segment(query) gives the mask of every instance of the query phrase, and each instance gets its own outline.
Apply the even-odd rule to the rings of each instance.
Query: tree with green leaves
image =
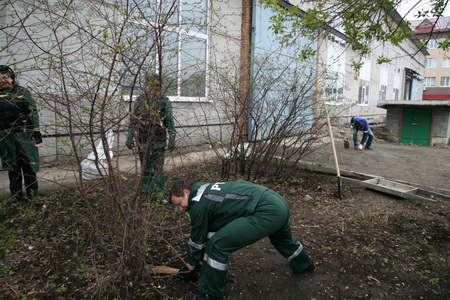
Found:
[[[372,51],[371,42],[389,42],[397,46],[404,40],[413,36],[409,21],[399,14],[397,10],[404,1],[398,0],[383,0],[375,1],[365,0],[361,1],[355,0],[306,0],[290,1],[296,5],[289,4],[279,5],[283,1],[273,0],[261,0],[265,5],[270,7],[278,13],[272,19],[272,30],[277,34],[283,35],[283,42],[294,39],[299,36],[308,36],[315,39],[319,30],[323,33],[323,37],[327,37],[330,33],[330,29],[335,29],[342,33],[350,47],[361,57],[367,55]],[[414,16],[418,18],[438,18],[442,17],[449,0],[415,0],[410,11],[418,11]],[[299,57],[316,54],[310,49],[305,49],[299,53]],[[377,63],[381,63],[390,61],[389,57],[383,57]],[[418,4],[423,4],[429,1],[429,7],[424,9]],[[442,41],[440,46],[448,49],[448,42]],[[357,70],[362,66],[355,61],[353,67]],[[285,24],[291,24],[291,28],[286,28]]]

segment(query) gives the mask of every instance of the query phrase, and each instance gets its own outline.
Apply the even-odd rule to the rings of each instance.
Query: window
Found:
[[[442,64],[442,68],[450,68],[450,58],[445,57],[444,59],[443,57]]]
[[[438,41],[435,39],[430,39],[427,43],[427,48],[430,50],[437,49],[438,47]]]
[[[389,80],[389,74],[387,66],[383,65],[382,65],[380,69],[380,80],[379,97],[378,99],[383,101],[386,100],[387,94],[387,87]]]
[[[399,100],[400,90],[397,88],[393,88],[393,100]]]
[[[326,92],[327,102],[336,104],[341,103],[343,102],[344,98],[343,94],[344,92],[344,75],[345,74],[336,72],[334,77],[330,78],[328,81],[328,85],[326,89]]]
[[[341,104],[344,100],[345,72],[346,64],[345,41],[338,37],[331,34],[330,39],[331,43],[329,43],[329,47],[327,47],[328,76],[327,80],[326,93],[327,102],[331,104]]]
[[[389,58],[390,47],[388,43],[384,41],[382,45],[381,56],[385,58]],[[381,66],[387,69],[389,65],[389,63],[387,62],[383,62]]]
[[[437,59],[435,58],[429,58],[428,60],[427,58],[426,64],[426,68],[436,68],[437,63]]]
[[[450,77],[441,77],[441,82],[440,86],[443,87],[450,87]]]
[[[359,89],[359,93],[358,98],[359,96],[359,104],[363,104],[367,105],[369,100],[369,90],[370,82],[366,80],[360,79]]]
[[[383,100],[382,101],[386,100],[386,98],[387,86],[385,85],[381,85],[380,87],[379,96],[379,100]]]
[[[436,78],[434,77],[425,77],[424,80],[424,86],[427,87],[434,87],[435,85]]]
[[[128,39],[134,47],[128,57],[127,70],[132,77],[143,77],[134,71],[146,66],[156,71],[161,69],[163,82],[164,94],[175,100],[206,99],[207,53],[208,38],[207,25],[207,1],[189,0],[143,0],[127,1],[123,0],[122,4],[126,14],[132,17],[126,30]],[[132,79],[124,78],[124,87],[131,87]],[[140,89],[139,84],[135,84],[132,89]]]

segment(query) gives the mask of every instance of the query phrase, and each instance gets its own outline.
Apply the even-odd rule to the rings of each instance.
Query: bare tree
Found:
[[[111,154],[120,155],[124,147],[108,145],[108,133],[114,131],[118,146],[121,138],[126,131],[133,98],[141,92],[144,74],[150,70],[159,74],[164,87],[164,94],[197,97],[204,95],[208,84],[210,97],[215,103],[198,101],[199,110],[193,112],[193,122],[205,129],[202,138],[213,146],[223,163],[223,178],[238,177],[254,179],[268,173],[276,175],[284,172],[309,152],[316,141],[324,136],[321,108],[317,104],[320,98],[320,75],[315,73],[312,61],[296,57],[285,60],[279,54],[255,56],[249,87],[252,93],[250,102],[242,98],[239,88],[239,78],[236,68],[235,56],[231,53],[227,64],[222,63],[227,59],[212,60],[208,82],[205,73],[195,68],[200,61],[190,58],[183,68],[178,68],[180,56],[178,45],[183,42],[189,53],[204,51],[198,46],[206,43],[178,37],[179,32],[189,32],[206,26],[198,17],[203,1],[184,7],[184,12],[191,12],[180,25],[178,0],[162,1],[40,0],[7,0],[2,5],[4,25],[1,30],[1,37],[6,43],[0,50],[0,59],[6,64],[20,67],[18,71],[45,111],[44,130],[47,141],[65,155],[67,165],[74,163],[77,176],[77,190],[84,209],[83,215],[92,246],[102,251],[116,271],[112,274],[99,274],[96,294],[101,295],[118,280],[138,282],[146,264],[152,259],[146,256],[149,240],[166,241],[158,236],[159,219],[155,207],[143,205],[139,198],[143,177],[138,168],[132,176],[124,180],[124,174],[118,168],[118,159],[114,160]],[[94,152],[94,162],[107,196],[99,197],[82,178],[82,163],[89,152]],[[216,123],[221,130],[218,135],[208,130]],[[103,143],[105,153],[98,153],[96,146]],[[182,135],[187,139],[193,138],[187,131]],[[93,257],[93,269],[97,260]]]
[[[330,75],[324,72],[317,73],[314,57],[306,60],[302,60],[295,56],[286,56],[281,49],[269,54],[263,52],[254,58],[250,85],[251,99],[249,103],[244,99],[238,89],[239,75],[237,71],[231,72],[229,66],[238,64],[229,63],[226,68],[222,65],[214,65],[210,66],[212,81],[210,92],[211,96],[218,104],[215,108],[221,110],[217,115],[223,116],[221,122],[230,125],[222,127],[224,131],[231,132],[231,139],[226,135],[211,135],[208,131],[204,133],[222,161],[222,175],[225,179],[240,177],[250,181],[269,174],[275,176],[285,174],[303,158],[309,153],[314,150],[321,140],[327,136],[325,113],[323,106],[326,97],[325,92]],[[197,119],[207,121],[207,108],[200,113]],[[305,45],[296,46],[291,53],[298,53]],[[350,100],[347,105],[343,105],[338,108],[342,111],[352,104]]]
[[[65,154],[68,163],[74,162],[78,188],[83,204],[86,208],[84,217],[89,220],[91,239],[94,245],[117,257],[111,257],[116,265],[116,274],[99,280],[103,285],[98,287],[100,294],[118,278],[124,278],[126,282],[139,279],[146,264],[146,245],[155,231],[155,210],[145,208],[139,198],[142,177],[138,168],[135,174],[136,180],[126,180],[115,164],[111,153],[119,155],[123,148],[113,148],[107,141],[108,133],[112,131],[116,133],[116,143],[120,146],[120,137],[126,130],[133,101],[123,101],[124,98],[132,99],[141,90],[145,73],[152,72],[159,73],[165,85],[165,92],[170,93],[174,88],[173,82],[178,76],[177,71],[166,67],[164,63],[177,55],[178,40],[174,36],[178,1],[99,1],[93,0],[73,1],[69,0],[57,1],[35,0],[17,1],[9,0],[1,4],[6,26],[2,26],[1,35],[6,44],[0,50],[0,59],[6,64],[16,66],[22,78],[30,88],[46,115],[42,121],[47,142]],[[89,184],[83,180],[82,163],[89,152],[94,152],[94,162],[107,193],[108,202],[101,205],[103,212],[100,217],[96,195],[90,192]],[[96,147],[100,143],[104,144],[104,153],[98,153]]]

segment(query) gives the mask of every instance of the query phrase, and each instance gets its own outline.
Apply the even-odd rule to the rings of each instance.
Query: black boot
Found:
[[[20,202],[25,201],[25,197],[23,191],[18,191],[20,192],[17,192],[11,195],[10,201],[11,200],[13,202]]]

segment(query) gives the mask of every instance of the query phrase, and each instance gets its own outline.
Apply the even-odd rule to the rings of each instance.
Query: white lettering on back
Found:
[[[223,184],[225,184],[225,182],[217,182],[213,184],[211,188],[211,190],[220,191],[221,189],[222,188],[218,185]]]

